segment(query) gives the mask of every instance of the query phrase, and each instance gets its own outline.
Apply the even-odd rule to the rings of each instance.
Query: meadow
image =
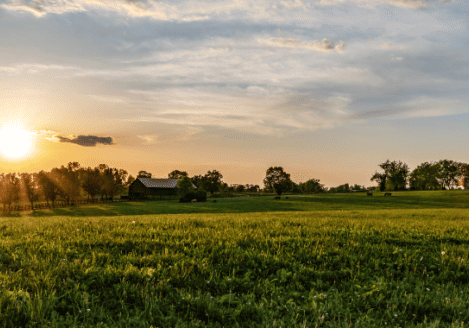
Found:
[[[361,194],[290,196],[279,201],[269,197],[247,197],[220,199],[215,203],[181,204],[175,201],[136,202],[101,204],[45,210],[0,217],[0,327],[335,327],[462,327],[469,322],[469,193],[464,191],[430,191],[426,192],[398,192],[387,198],[378,193],[371,197]]]

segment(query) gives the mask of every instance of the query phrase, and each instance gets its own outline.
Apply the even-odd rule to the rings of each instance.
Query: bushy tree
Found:
[[[351,191],[350,187],[348,183],[345,184],[341,185],[340,185],[336,187],[331,187],[329,190],[329,192],[334,193],[347,193]]]
[[[301,189],[301,192],[309,194],[310,193],[315,193],[324,192],[324,185],[322,184],[320,184],[320,180],[318,179],[311,179],[307,181],[299,184],[299,188]]]
[[[223,176],[219,171],[215,170],[211,171],[209,171],[204,175],[201,187],[206,190],[212,195],[216,192],[220,190],[220,189],[223,185]]]
[[[191,178],[187,177],[188,176],[184,176],[180,178],[177,183],[177,189],[178,195],[182,198],[183,198],[190,192],[194,192],[194,186]]]
[[[384,173],[380,173],[376,172],[370,179],[372,181],[376,181],[379,183],[380,189],[382,192],[384,189],[397,191],[398,190],[405,190],[406,188],[409,171],[408,165],[400,161],[400,162],[387,160],[386,162],[380,164],[379,167],[384,170]]]
[[[457,184],[458,179],[460,175],[460,163],[454,161],[445,159],[438,162],[438,166],[439,170],[438,179],[443,189],[453,189]]]
[[[150,178],[152,177],[152,173],[144,171],[139,171],[137,177],[138,178]]]
[[[81,182],[83,190],[88,194],[88,199],[90,198],[94,199],[96,195],[100,193],[102,187],[102,183],[101,174],[98,168],[94,168],[88,167],[87,169],[82,171],[81,174]]]
[[[266,188],[270,190],[274,190],[280,196],[282,193],[290,190],[292,186],[292,182],[290,178],[290,174],[286,173],[282,167],[270,167],[266,172],[266,176],[263,181]]]
[[[124,188],[124,184],[128,175],[128,172],[122,169],[112,168],[109,167],[105,164],[101,164],[98,166],[101,176],[102,183],[101,194],[103,200],[105,195],[108,200],[112,200],[116,196],[122,193]]]
[[[185,171],[174,170],[168,174],[168,178],[173,179],[180,179],[182,177],[188,177],[188,173]]]
[[[434,190],[441,189],[441,185],[439,181],[440,167],[438,163],[428,162],[424,162],[418,166],[410,173],[409,180],[410,190]]]

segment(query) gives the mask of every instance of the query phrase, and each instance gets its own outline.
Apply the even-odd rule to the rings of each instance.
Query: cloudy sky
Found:
[[[0,171],[37,171],[77,161],[84,166],[95,166],[101,163],[126,169],[134,175],[140,170],[152,172],[155,177],[165,177],[172,169],[187,170],[191,176],[218,168],[227,183],[261,183],[269,166],[283,166],[296,182],[317,178],[328,186],[349,183],[372,185],[369,179],[380,164],[388,159],[405,161],[413,170],[420,162],[445,159],[468,162],[469,83],[469,1],[445,0],[291,0],[276,1],[236,0],[199,1],[187,0],[0,0],[0,124],[19,121],[34,134],[34,147],[28,156],[18,159],[0,157]]]

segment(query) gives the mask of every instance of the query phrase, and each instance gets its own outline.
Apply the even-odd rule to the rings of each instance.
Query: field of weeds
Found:
[[[365,194],[294,196],[279,201],[264,197],[217,199],[217,203],[181,204],[174,201],[117,203],[47,210],[2,217],[0,221],[0,327],[388,327],[463,327],[469,320],[469,193],[460,191],[412,192],[393,193],[392,197],[369,196]]]

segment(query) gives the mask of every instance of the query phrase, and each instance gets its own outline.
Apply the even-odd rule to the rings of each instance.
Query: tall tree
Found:
[[[443,189],[452,189],[456,187],[458,178],[460,175],[460,163],[456,162],[457,161],[449,160],[445,159],[438,162],[439,168],[439,180]]]
[[[88,167],[87,169],[83,170],[81,178],[81,182],[83,190],[88,194],[88,199],[94,199],[96,195],[100,193],[102,186],[102,181],[101,174],[98,168],[94,168]]]
[[[292,185],[292,182],[290,178],[290,174],[286,173],[282,167],[270,167],[266,172],[266,176],[263,181],[266,188],[271,190],[275,190],[278,195],[280,195],[284,192],[289,191]]]
[[[52,207],[56,206],[55,205],[55,201],[60,192],[60,190],[58,186],[54,181],[51,176],[51,172],[40,171],[37,175],[39,187],[48,205],[50,200],[52,203]]]
[[[173,179],[180,179],[182,177],[188,177],[188,173],[185,171],[174,170],[168,174],[168,178]]]
[[[381,173],[375,172],[375,173],[370,179],[370,181],[375,181],[379,184],[378,185],[380,191],[384,191],[386,187],[386,182],[387,178],[386,173]]]
[[[384,173],[379,173],[377,172],[372,176],[371,181],[379,181],[381,190],[383,181],[386,188],[384,189],[397,191],[398,190],[405,190],[406,188],[409,171],[408,165],[400,161],[400,162],[387,160],[386,162],[380,164],[379,167],[384,170]]]
[[[223,178],[222,174],[218,171],[216,170],[212,170],[214,171],[209,171],[205,174],[204,179],[203,185],[202,187],[206,190],[212,195],[216,192],[222,187],[223,183],[222,178],[223,180]]]
[[[34,210],[34,202],[38,200],[38,195],[39,197],[38,190],[37,175],[35,174],[25,173],[21,173],[20,176],[21,184],[23,188],[25,196],[30,203],[31,205],[31,209]]]
[[[3,212],[10,212],[12,204],[19,201],[20,197],[20,181],[16,175],[16,173],[9,173],[5,175],[2,173],[0,176],[0,201],[3,205]]]
[[[409,180],[410,189],[415,190],[432,190],[441,189],[441,185],[439,181],[440,167],[438,163],[428,162],[424,162],[418,166],[410,173]]]
[[[110,168],[105,164],[101,164],[97,167],[101,174],[101,179],[102,183],[101,194],[103,200],[105,195],[108,200],[122,193],[124,188],[124,185],[128,175],[128,172],[124,170],[115,168]]]
[[[77,162],[69,162],[66,167],[62,166],[59,168],[53,168],[51,171],[51,176],[57,186],[59,187],[61,196],[64,198],[67,204],[73,203],[80,195],[80,182],[79,178],[80,164]]]

